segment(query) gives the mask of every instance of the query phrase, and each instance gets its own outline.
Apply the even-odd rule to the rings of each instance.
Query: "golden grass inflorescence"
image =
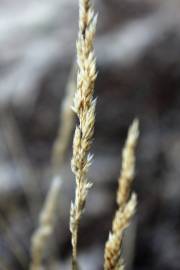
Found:
[[[139,134],[139,125],[138,120],[135,120],[129,129],[128,135],[125,146],[123,150],[122,159],[122,169],[121,174],[118,181],[117,202],[118,208],[113,219],[112,230],[109,235],[108,239],[105,246],[104,259],[104,270],[120,270],[124,269],[124,264],[122,256],[122,243],[124,230],[127,228],[135,212],[137,203],[137,198],[135,193],[131,194],[131,185],[135,175],[135,150]]]
[[[96,63],[93,46],[96,28],[97,17],[94,13],[89,0],[79,0],[79,31],[77,43],[77,87],[74,98],[73,109],[79,121],[79,125],[76,128],[73,143],[73,155],[71,163],[72,170],[75,176],[76,183],[75,200],[71,205],[70,218],[70,229],[72,236],[72,265],[73,269],[77,269],[77,244],[79,224],[81,216],[84,210],[86,200],[89,188],[93,185],[88,180],[87,174],[89,167],[91,164],[92,156],[89,151],[91,146],[94,132],[95,114],[95,108],[96,102],[93,98],[94,88],[96,77]]]
[[[139,123],[138,119],[135,119],[129,129],[127,139],[124,148],[122,152],[122,165],[121,172],[120,176],[118,180],[118,184],[119,186],[117,192],[117,204],[123,206],[127,201],[129,197],[131,190],[131,186],[135,176],[135,167],[136,157],[135,152],[139,135]]]

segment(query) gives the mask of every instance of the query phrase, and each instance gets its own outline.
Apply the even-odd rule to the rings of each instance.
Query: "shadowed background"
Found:
[[[93,148],[94,160],[90,173],[94,185],[89,194],[86,211],[82,221],[79,241],[80,259],[85,269],[102,270],[104,242],[107,238],[115,208],[115,197],[120,167],[121,150],[126,137],[128,127],[135,117],[139,117],[141,134],[137,154],[137,167],[134,187],[138,195],[139,201],[135,224],[129,238],[132,253],[129,259],[131,263],[128,270],[161,270],[179,270],[180,260],[180,116],[180,5],[178,0],[94,0],[95,9],[98,13],[98,28],[95,47],[97,58],[98,77],[96,85],[97,109],[95,136]],[[60,105],[63,98],[70,71],[75,58],[75,44],[78,26],[78,1],[70,0],[32,1],[12,0],[0,0],[0,215],[0,269],[28,269],[29,259],[30,236],[37,226],[39,213],[50,183],[50,167],[52,146],[58,130]],[[69,226],[69,206],[74,193],[74,181],[70,170],[71,148],[70,143],[65,165],[61,172],[64,181],[61,195],[55,235],[49,246],[45,262],[47,269],[70,269],[69,264],[71,252]]]

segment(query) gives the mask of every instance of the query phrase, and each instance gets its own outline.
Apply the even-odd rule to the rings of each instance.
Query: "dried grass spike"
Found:
[[[124,230],[128,227],[129,223],[135,212],[136,207],[137,203],[136,195],[134,194],[133,194],[128,202],[123,209],[119,208],[116,212],[113,222],[113,226],[112,231],[109,235],[109,238],[105,245],[104,264],[104,269],[107,270],[112,270],[123,269],[124,265],[120,257],[121,255],[121,251],[122,239]]]
[[[115,214],[112,226],[112,231],[109,236],[109,238],[105,245],[104,262],[104,270],[117,270],[124,269],[124,264],[121,256],[122,245],[122,241],[123,233],[129,224],[135,212],[137,202],[136,193],[131,195],[131,185],[134,178],[135,170],[135,150],[139,134],[139,123],[136,118],[133,123],[129,129],[127,139],[123,150],[122,159],[122,170],[118,182],[117,200],[118,208]]]
[[[117,204],[122,206],[126,203],[129,198],[131,189],[131,185],[134,179],[135,175],[135,162],[136,160],[135,151],[139,135],[139,123],[138,119],[135,119],[129,129],[127,138],[122,154],[122,165],[121,174],[118,181],[119,185],[117,193]]]
[[[96,23],[97,17],[95,16],[89,0],[79,0],[79,31],[77,43],[77,63],[78,67],[77,80],[77,89],[75,93],[73,105],[73,110],[76,114],[80,124],[76,128],[73,143],[73,155],[71,163],[72,170],[75,176],[76,183],[75,202],[71,205],[70,216],[70,229],[72,236],[72,268],[77,269],[78,262],[77,261],[77,242],[80,219],[84,209],[89,188],[91,187],[91,183],[89,183],[87,175],[88,169],[91,164],[92,157],[89,153],[94,132],[95,114],[95,109],[96,101],[93,100],[94,86],[96,78],[96,63],[93,46],[96,27]]]

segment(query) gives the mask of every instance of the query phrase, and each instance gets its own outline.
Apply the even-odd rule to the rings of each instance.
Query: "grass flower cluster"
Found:
[[[119,180],[117,195],[117,202],[118,208],[115,214],[112,226],[112,231],[110,232],[108,240],[105,246],[104,261],[104,270],[117,270],[124,269],[123,259],[121,258],[123,233],[128,226],[134,214],[136,209],[137,201],[136,194],[134,193],[130,195],[131,191],[131,185],[134,178],[135,172],[135,150],[139,134],[138,121],[139,120],[135,120],[132,125],[129,129],[127,140],[125,146],[123,150],[122,159],[122,165],[121,174]]]
[[[70,219],[70,229],[72,236],[72,246],[73,250],[72,255],[72,268],[77,270],[77,242],[80,219],[84,209],[89,188],[91,187],[91,183],[89,183],[87,174],[89,166],[91,165],[92,156],[89,151],[91,146],[94,130],[96,100],[93,100],[94,87],[96,76],[96,63],[94,55],[93,45],[95,34],[97,17],[95,15],[88,0],[79,0],[79,31],[77,43],[77,88],[74,99],[73,110],[76,114],[80,123],[76,128],[73,143],[73,155],[71,164],[72,170],[75,176],[76,184],[75,201],[71,204]]]

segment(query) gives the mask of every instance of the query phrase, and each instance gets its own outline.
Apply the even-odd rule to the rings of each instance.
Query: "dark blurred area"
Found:
[[[82,220],[79,242],[80,258],[82,269],[90,270],[103,269],[103,251],[116,207],[115,202],[117,183],[120,169],[121,151],[126,138],[128,127],[136,116],[140,119],[140,139],[137,151],[137,167],[134,188],[138,195],[138,208],[133,230],[127,236],[131,251],[127,258],[127,270],[178,270],[180,263],[180,15],[180,0],[95,0],[94,6],[99,15],[95,48],[97,57],[98,77],[96,85],[97,109],[95,136],[93,148],[94,159],[90,174],[94,185],[89,195],[86,211]],[[38,216],[50,183],[50,175],[52,146],[57,134],[59,123],[59,113],[70,71],[74,61],[76,52],[75,44],[78,28],[78,1],[64,0],[23,0],[0,0],[0,216],[0,270],[27,269],[30,259],[30,238],[38,223]],[[69,225],[69,208],[74,192],[74,179],[70,169],[71,149],[70,143],[65,165],[61,171],[64,180],[55,235],[48,252],[47,269],[70,269],[69,263],[71,256]]]

